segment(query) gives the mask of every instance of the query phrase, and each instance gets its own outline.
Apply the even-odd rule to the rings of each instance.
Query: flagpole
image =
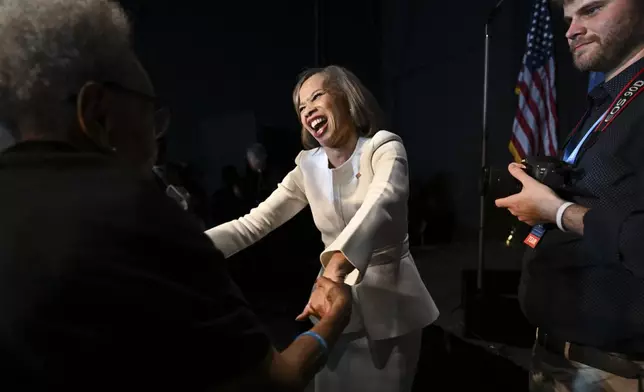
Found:
[[[322,49],[321,40],[321,19],[320,0],[314,0],[314,18],[315,28],[314,32],[315,36],[314,41],[314,62],[316,67],[320,67],[322,64],[321,47]]]
[[[477,288],[480,293],[483,289],[483,273],[485,269],[485,254],[484,250],[485,232],[485,214],[487,187],[489,174],[489,170],[487,162],[488,118],[488,96],[489,74],[489,46],[490,42],[489,27],[497,14],[502,4],[506,0],[499,0],[489,14],[485,26],[484,70],[483,95],[482,133],[481,150],[481,168],[479,189],[480,191],[480,203],[478,247],[477,280]]]

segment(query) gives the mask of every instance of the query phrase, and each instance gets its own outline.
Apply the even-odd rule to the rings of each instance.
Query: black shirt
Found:
[[[528,320],[545,331],[566,340],[610,351],[626,353],[644,353],[644,95],[635,98],[602,133],[596,132],[586,139],[575,164],[575,174],[571,192],[564,198],[591,209],[584,217],[584,236],[550,228],[534,250],[530,249],[526,253],[520,290],[521,305]],[[640,60],[609,81],[595,88],[589,95],[589,111],[576,134],[570,138],[570,143],[576,143],[611,106],[622,90],[644,66],[644,60]]]
[[[269,351],[270,343],[241,294],[225,272],[223,258],[204,234],[194,219],[158,190],[156,185],[125,170],[105,156],[77,151],[63,144],[44,142],[20,143],[0,156],[0,367],[0,391],[38,390],[93,391],[157,390],[208,391],[255,367]]]

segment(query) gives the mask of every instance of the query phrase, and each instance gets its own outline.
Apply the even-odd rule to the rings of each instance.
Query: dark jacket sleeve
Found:
[[[591,253],[610,263],[615,263],[622,266],[636,276],[644,277],[644,120],[640,119],[633,126],[628,137],[616,154],[621,163],[629,168],[629,174],[616,179],[615,187],[619,186],[621,182],[631,182],[632,186],[618,198],[611,200],[604,200],[599,206],[588,211],[584,218],[584,242],[587,250]]]
[[[101,376],[98,366],[109,369],[106,380],[129,380],[128,388],[149,389],[154,386],[177,390],[204,390],[224,384],[234,378],[256,368],[272,347],[267,335],[237,287],[226,272],[224,259],[191,216],[177,207],[174,202],[152,187],[140,183],[127,193],[131,196],[97,205],[93,208],[94,217],[85,222],[81,239],[72,256],[78,261],[74,272],[66,275],[62,290],[53,302],[52,323],[65,326],[65,333],[58,334],[63,350],[72,358],[69,347],[92,347],[92,350],[74,349],[78,363],[95,363],[84,374]],[[78,379],[78,365],[74,367]]]

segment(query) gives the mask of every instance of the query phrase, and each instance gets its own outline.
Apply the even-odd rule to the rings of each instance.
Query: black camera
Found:
[[[522,164],[526,166],[525,172],[538,181],[552,189],[558,193],[564,191],[566,187],[570,185],[573,172],[573,167],[569,164],[555,157],[528,157],[522,161]]]
[[[520,162],[526,167],[524,171],[533,178],[550,188],[560,195],[566,192],[567,188],[570,186],[574,171],[572,166],[556,157],[544,156],[546,157],[529,157]],[[505,167],[503,168],[491,168],[489,175],[489,188],[490,194],[494,199],[501,198],[520,192],[522,188],[522,184],[511,175]]]

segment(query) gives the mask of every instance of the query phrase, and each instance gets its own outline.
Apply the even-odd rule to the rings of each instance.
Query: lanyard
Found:
[[[579,152],[579,151],[586,140],[595,130],[599,125],[604,118],[606,117],[607,111],[594,123],[586,133],[582,139],[578,142],[576,147],[569,143],[566,147],[564,151],[564,156],[563,158],[566,163],[573,164],[575,161]]]
[[[644,68],[642,68],[629,82],[623,89],[609,107],[607,111],[588,131],[581,140],[574,148],[569,142],[579,129],[588,113],[584,117],[575,128],[568,138],[564,152],[564,160],[568,163],[574,163],[578,156],[580,149],[590,134],[594,132],[603,132],[609,126],[628,104],[644,90],[644,79],[639,77],[644,73]]]

